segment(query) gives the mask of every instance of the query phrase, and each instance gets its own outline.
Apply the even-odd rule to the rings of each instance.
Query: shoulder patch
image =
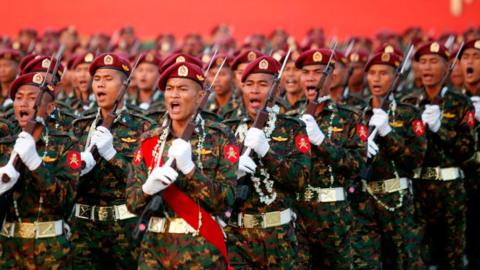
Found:
[[[236,163],[239,159],[240,155],[238,146],[236,145],[230,144],[224,146],[224,151],[225,159],[232,163]]]
[[[67,155],[67,162],[71,169],[76,170],[80,168],[82,164],[81,156],[79,152],[73,151],[69,151]]]
[[[311,148],[310,142],[308,136],[304,135],[297,135],[295,138],[295,143],[296,147],[300,152],[305,153],[309,152]]]

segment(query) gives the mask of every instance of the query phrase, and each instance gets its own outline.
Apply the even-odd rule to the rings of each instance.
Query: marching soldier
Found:
[[[89,67],[89,72],[93,79],[92,86],[93,92],[96,98],[98,108],[96,113],[76,120],[73,124],[74,133],[78,138],[83,151],[81,155],[85,165],[82,169],[81,174],[79,188],[72,215],[72,227],[73,261],[75,268],[84,269],[110,268],[121,269],[135,269],[137,259],[135,247],[136,243],[131,238],[131,233],[136,222],[135,215],[129,212],[126,205],[126,184],[128,175],[132,173],[131,168],[134,152],[138,146],[140,135],[154,125],[151,121],[128,110],[122,101],[115,105],[124,81],[130,74],[131,68],[127,60],[115,54],[103,54],[96,57]],[[109,130],[102,125],[110,114],[116,115]],[[93,147],[99,153],[97,158],[91,153]]]
[[[347,105],[359,108],[363,108],[366,104],[365,97],[365,87],[366,89],[365,74],[364,67],[368,60],[368,52],[363,49],[359,48],[350,52],[347,56],[347,59],[351,69],[352,67],[352,73],[349,79],[347,88],[344,91],[344,100]]]
[[[480,219],[478,215],[480,200],[479,194],[480,188],[479,178],[480,172],[480,139],[480,86],[480,38],[469,41],[465,45],[461,53],[461,59],[460,63],[465,79],[464,87],[474,106],[475,110],[475,125],[474,132],[475,143],[474,147],[475,151],[474,155],[468,160],[464,166],[465,170],[465,187],[467,194],[466,231],[466,253],[468,261],[468,269],[480,269],[480,234],[478,231],[480,224]]]
[[[96,104],[95,101],[95,97],[91,90],[92,78],[89,72],[89,68],[95,57],[95,53],[88,52],[76,56],[72,63],[71,68],[71,74],[72,84],[74,95],[72,98],[68,98],[65,102],[76,115],[80,115],[84,112],[93,109]]]
[[[133,161],[134,173],[130,175],[127,188],[128,206],[132,212],[140,214],[155,194],[160,192],[164,202],[160,209],[152,213],[140,248],[139,269],[226,269],[228,262],[224,234],[216,218],[222,215],[232,206],[234,198],[233,187],[236,181],[236,170],[238,166],[239,151],[233,135],[226,126],[203,118],[197,111],[200,102],[206,93],[202,89],[204,82],[203,72],[199,66],[188,62],[179,62],[166,69],[161,75],[159,86],[164,92],[167,115],[160,121],[161,126],[142,135],[141,147],[137,150]],[[195,126],[190,141],[183,140],[182,135],[191,123]],[[176,169],[171,166],[174,160]]]
[[[242,84],[241,79],[244,71],[247,65],[252,62],[263,54],[259,51],[254,49],[247,49],[238,54],[232,61],[231,64],[231,68],[235,74],[234,79],[236,91],[236,96],[241,96],[240,90],[241,92]]]
[[[416,171],[413,183],[415,195],[416,213],[425,235],[422,251],[426,251],[424,261],[429,264],[438,264],[441,269],[461,269],[463,265],[463,256],[465,249],[465,210],[466,196],[463,178],[465,177],[459,166],[474,153],[474,147],[473,128],[475,124],[475,113],[474,108],[468,98],[451,90],[443,85],[448,68],[449,52],[446,47],[437,42],[429,42],[418,48],[414,56],[415,60],[419,62],[419,69],[424,87],[424,94],[405,100],[418,106],[422,112],[422,120],[426,127],[426,132],[428,143],[423,166]]]
[[[419,112],[414,106],[397,102],[389,91],[401,62],[400,57],[393,53],[380,52],[374,55],[366,65],[367,81],[372,97],[366,107],[362,111],[361,127],[374,129],[369,138],[365,135],[366,143],[370,162],[365,165],[371,168],[371,177],[362,180],[362,191],[356,193],[352,205],[352,209],[355,221],[352,234],[353,260],[354,269],[420,269],[424,268],[420,253],[420,244],[421,238],[419,227],[414,219],[414,205],[410,179],[413,177],[413,169],[421,166],[427,145],[424,125],[421,120]],[[383,108],[382,99],[389,105],[387,112]]]
[[[0,196],[5,196],[8,192],[12,193],[11,200],[5,205],[7,213],[0,233],[0,269],[71,269],[71,248],[65,232],[68,226],[65,221],[72,206],[79,174],[81,161],[76,142],[69,134],[47,125],[32,135],[24,131],[16,135],[2,137],[0,143],[0,177],[8,176],[9,182],[0,181]],[[45,117],[47,107],[54,106],[54,91],[47,90],[43,94],[43,99],[38,108],[34,108],[35,101],[41,92],[39,87],[45,79],[45,73],[30,73],[19,77],[11,85],[10,97],[12,98],[15,118],[19,129],[24,130],[29,122],[35,115]],[[14,160],[15,155],[24,166],[16,167]],[[54,89],[52,84],[47,83],[48,89]]]
[[[21,55],[19,51],[11,49],[1,49],[0,52],[0,116],[5,117],[9,117],[13,111],[11,110],[13,101],[10,99],[9,94],[10,85],[15,79],[20,72],[19,65]]]
[[[251,157],[244,155],[240,157],[238,173],[242,184],[249,187],[249,192],[240,197],[244,202],[237,205],[226,229],[230,260],[234,268],[241,269],[291,269],[294,265],[297,254],[297,241],[294,228],[295,215],[293,211],[295,193],[303,191],[307,183],[310,169],[310,143],[306,134],[304,124],[297,119],[278,114],[278,108],[268,108],[268,118],[265,126],[261,129],[252,126],[257,114],[267,102],[267,96],[279,69],[279,63],[270,56],[262,56],[247,65],[241,79],[243,84],[242,96],[247,115],[239,119],[232,119],[225,122],[234,132],[238,142],[251,149]]]
[[[301,71],[295,66],[295,62],[301,54],[297,51],[292,51],[286,64],[285,69],[282,75],[281,84],[285,90],[283,98],[277,103],[280,107],[280,113],[290,115],[294,114],[304,105],[306,101],[305,97],[304,92],[300,84]],[[281,63],[283,63],[287,54],[283,50],[278,58],[274,52],[273,57]]]

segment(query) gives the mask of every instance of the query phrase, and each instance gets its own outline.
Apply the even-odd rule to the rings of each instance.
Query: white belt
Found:
[[[330,188],[320,188],[309,186],[303,194],[299,196],[297,194],[297,200],[311,201],[314,200],[318,202],[333,202],[344,201],[346,200],[346,196],[345,189],[342,187]]]
[[[409,186],[409,179],[404,177],[400,178],[394,178],[381,181],[377,181],[373,182],[365,183],[366,184],[365,188],[369,189],[369,191],[376,194],[381,193],[391,193],[407,189]]]
[[[238,226],[245,228],[254,228],[258,227],[263,228],[267,228],[279,226],[287,224],[291,222],[295,218],[295,213],[289,208],[282,211],[277,211],[269,212],[261,214],[250,214],[238,213]]]
[[[105,221],[112,220],[123,220],[132,218],[137,216],[134,214],[129,212],[127,206],[124,204],[120,205],[106,206],[93,206],[82,204],[77,203],[75,206],[75,217],[82,219]]]
[[[167,233],[186,234],[191,233],[193,234],[198,232],[191,226],[182,218],[169,218],[151,217],[148,224],[148,231],[156,233]]]
[[[0,235],[7,237],[28,238],[33,238],[37,239],[44,238],[56,237],[62,235],[64,232],[64,224],[63,220],[58,220],[56,221],[46,222],[24,223],[26,222],[18,223],[14,223],[4,222],[1,230]]]
[[[460,168],[456,167],[440,168],[442,167],[429,167],[425,168],[415,169],[415,176],[413,177],[425,180],[430,180],[449,181],[465,177],[463,172]]]

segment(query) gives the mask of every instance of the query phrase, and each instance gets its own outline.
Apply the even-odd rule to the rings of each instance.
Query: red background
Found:
[[[135,27],[138,36],[147,39],[155,37],[159,33],[171,32],[180,37],[189,32],[198,32],[207,36],[212,28],[222,22],[230,25],[233,29],[235,37],[242,38],[251,33],[268,33],[276,27],[282,27],[299,40],[311,26],[322,26],[328,35],[343,38],[350,34],[361,35],[372,35],[381,30],[403,31],[408,26],[419,25],[428,33],[436,35],[444,31],[462,31],[473,25],[480,25],[480,0],[463,0],[463,11],[457,16],[453,15],[450,8],[451,0],[333,0],[329,1],[311,0],[242,0],[238,1],[228,0],[206,0],[198,1],[176,0],[169,1],[161,0],[47,0],[25,1],[8,1],[8,9],[3,10],[0,21],[2,21],[1,34],[15,36],[21,27],[33,27],[42,32],[47,29],[55,29],[73,24],[82,36],[101,31],[111,34],[124,25],[131,25]]]

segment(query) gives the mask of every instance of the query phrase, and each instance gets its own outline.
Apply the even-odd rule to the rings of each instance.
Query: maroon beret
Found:
[[[22,58],[22,59],[19,64],[20,71],[21,70],[23,70],[30,62],[32,60],[38,57],[42,57],[41,56],[34,54],[29,54]]]
[[[51,64],[51,66],[49,72],[53,72],[53,69],[56,63],[56,59],[53,59],[52,64],[49,57],[45,56],[39,56],[41,57],[36,57],[27,64],[20,74],[21,75],[34,72],[46,72],[49,68]],[[60,62],[56,76],[60,79],[62,77],[64,68],[62,64]]]
[[[161,74],[158,85],[160,90],[164,91],[167,83],[168,79],[173,78],[183,78],[192,80],[199,84],[202,88],[205,80],[204,76],[203,71],[198,65],[188,62],[179,62],[170,66]]]
[[[230,67],[231,57],[226,54],[217,54],[213,60],[212,59],[212,63],[211,68],[217,67],[221,67],[220,66],[225,59],[225,62],[224,67]],[[205,67],[208,67],[208,64],[210,63],[206,63]]]
[[[448,49],[442,44],[438,42],[428,42],[423,45],[417,49],[414,55],[414,60],[418,61],[422,55],[433,54],[439,55],[448,61],[450,58],[450,53]]]
[[[89,70],[90,75],[93,77],[97,69],[104,68],[117,70],[124,73],[128,77],[131,71],[131,67],[129,61],[123,57],[122,57],[115,53],[105,53],[96,57],[90,65]]]
[[[335,57],[337,61],[341,63],[345,66],[348,64],[348,60],[344,53],[338,50],[336,50],[335,53]]]
[[[387,44],[384,44],[375,50],[374,54],[379,53],[393,53],[402,58],[404,57],[404,54],[402,50],[396,46],[391,44],[385,43]]]
[[[359,50],[354,50],[349,53],[347,57],[350,63],[352,63],[359,62],[364,63],[368,62],[368,59],[369,55],[366,50],[362,49],[357,49]]]
[[[10,96],[12,100],[14,100],[17,90],[23,85],[31,85],[39,87],[43,82],[45,79],[45,72],[32,72],[30,73],[24,74],[18,77],[14,80],[10,86]],[[54,86],[50,84],[51,79],[47,79],[47,88],[54,98],[55,96],[55,88]]]
[[[139,64],[142,63],[147,63],[152,64],[158,67],[160,67],[161,63],[161,59],[159,55],[156,53],[152,51],[150,52],[142,53],[139,60]]]
[[[192,63],[200,67],[202,67],[203,64],[201,60],[196,57],[183,53],[176,53],[171,55],[164,59],[159,68],[159,72],[162,73],[170,66],[176,63],[180,63],[185,62]]]
[[[332,50],[330,49],[323,48],[321,49],[314,49],[303,52],[296,61],[295,64],[298,69],[300,69],[304,66],[311,65],[327,65],[330,58],[332,54]],[[331,62],[332,65],[335,64],[335,55],[334,55]]]
[[[241,79],[241,82],[245,82],[245,81],[250,74],[259,73],[264,73],[268,74],[275,75],[279,72],[280,66],[280,64],[273,57],[267,56],[261,56],[249,64],[243,72]]]
[[[388,65],[393,67],[396,69],[399,67],[402,61],[400,57],[396,54],[394,53],[390,53],[380,52],[375,54],[369,59],[369,60],[365,66],[365,71],[368,71],[371,66],[374,65]]]
[[[463,47],[461,52],[460,53],[460,57],[463,54],[465,50],[470,49],[475,49],[480,50],[480,39],[475,39],[468,41]]]
[[[94,61],[95,57],[95,53],[89,52],[85,52],[87,53],[83,53],[76,56],[72,62],[71,65],[70,69],[75,69],[78,65],[83,64],[90,64]]]
[[[263,55],[261,52],[255,49],[249,49],[242,52],[241,52],[235,57],[231,63],[231,66],[232,70],[236,70],[241,63],[250,63],[257,59],[259,57]]]
[[[5,59],[14,61],[18,63],[20,62],[21,58],[21,53],[17,50],[13,49],[9,49],[5,48],[0,50],[0,59]]]
[[[276,50],[272,53],[272,57],[280,63],[283,63],[284,61],[288,50],[278,49],[280,50]],[[296,50],[292,50],[289,57],[288,62],[292,61],[295,62],[298,58],[300,56],[300,52]]]

